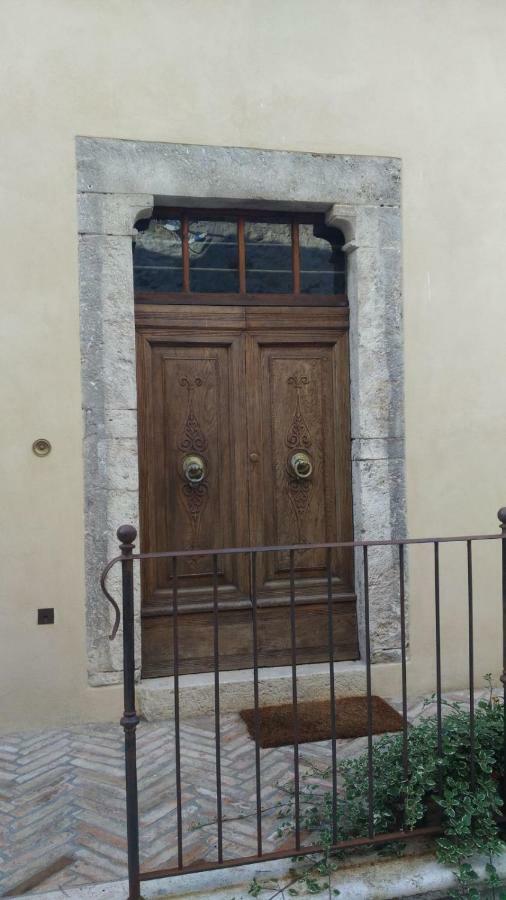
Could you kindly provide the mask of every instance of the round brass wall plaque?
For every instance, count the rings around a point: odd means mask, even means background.
[[[33,442],[32,447],[34,454],[40,457],[43,457],[48,455],[52,449],[49,440],[43,438],[39,438]]]

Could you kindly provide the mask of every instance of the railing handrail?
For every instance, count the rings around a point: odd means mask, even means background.
[[[379,547],[450,543],[498,540],[505,539],[506,535],[497,532],[492,534],[480,534],[445,536],[437,536],[418,538],[403,538],[334,542],[272,545],[264,545],[240,547],[210,548],[185,550],[157,551],[132,553],[130,558],[134,560],[171,558],[239,554],[253,554],[251,553],[302,551],[322,549],[349,549],[367,547]],[[123,557],[119,555],[110,560],[108,567],[120,561]]]

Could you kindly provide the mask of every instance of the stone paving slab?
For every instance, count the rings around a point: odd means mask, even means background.
[[[340,900],[408,900],[413,897],[419,900],[447,900],[449,892],[457,887],[455,875],[450,869],[437,862],[432,853],[423,851],[404,858],[381,858],[367,859],[343,866],[331,877],[331,888],[339,891]],[[278,885],[287,884],[287,863],[275,863],[260,868],[246,867],[226,871],[205,873],[168,880],[145,883],[142,888],[144,900],[250,900],[249,885],[254,874],[265,885],[270,878],[270,883]],[[75,888],[60,889],[54,892],[38,894],[39,900],[63,900],[68,897],[74,900],[128,900],[128,883],[123,881]],[[506,853],[496,859],[496,868],[502,880],[506,879]],[[485,859],[473,861],[481,883],[485,880]],[[310,894],[298,887],[298,900],[312,900],[314,893]],[[262,896],[267,900],[272,900],[273,892],[266,891]],[[329,894],[325,891],[319,895],[323,900]],[[483,899],[493,896],[484,892]]]
[[[0,736],[0,897],[60,889],[68,891],[84,884],[122,881],[126,876],[126,853],[123,734],[119,724],[97,725]],[[177,864],[176,802],[173,722],[165,721],[139,724],[138,740],[141,864],[144,869],[156,869]],[[217,859],[215,741],[213,716],[184,720],[181,725],[183,849],[185,863]],[[227,857],[256,855],[255,780],[254,745],[237,713],[221,716],[222,782],[224,823],[223,839]],[[285,795],[283,785],[290,781],[293,768],[293,747],[261,750],[263,826],[264,852],[279,848],[277,804]],[[331,741],[300,745],[301,772],[328,767],[331,761]],[[366,738],[338,742],[338,756],[344,759],[365,749]],[[410,719],[420,712],[421,703],[410,705]]]

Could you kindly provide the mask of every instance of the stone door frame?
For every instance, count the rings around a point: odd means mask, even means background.
[[[137,406],[132,238],[137,220],[150,216],[155,205],[324,211],[328,225],[341,228],[347,241],[350,318],[350,366],[353,506],[355,539],[395,539],[405,536],[404,392],[401,277],[401,166],[398,158],[339,155],[131,141],[80,137],[76,139],[78,195],[82,396],[84,419],[86,622],[89,683],[95,685],[118,683],[122,678],[121,641],[109,642],[109,610],[100,592],[99,573],[108,558],[117,554],[116,529],[122,523],[138,524]],[[393,548],[370,553],[372,654],[375,661],[398,660],[400,643],[396,560]],[[357,558],[359,636],[363,630],[361,595],[360,562]],[[140,638],[140,590],[136,590],[136,627]],[[119,594],[117,574],[112,581],[112,590]]]

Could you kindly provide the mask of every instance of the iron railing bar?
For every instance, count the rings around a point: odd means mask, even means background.
[[[296,617],[295,592],[294,553],[293,549],[290,553],[290,630],[291,634],[292,680],[293,733],[294,769],[294,803],[295,825],[295,843],[296,849],[300,849],[300,792],[299,769],[299,732],[298,709],[297,672]]]
[[[337,839],[337,754],[336,731],[336,711],[335,688],[333,611],[332,596],[332,583],[331,550],[328,548],[326,561],[327,575],[327,621],[329,664],[329,702],[330,706],[332,771],[332,837],[334,843]]]
[[[374,810],[373,808],[374,800],[373,765],[372,718],[372,688],[371,665],[370,625],[369,592],[368,551],[368,546],[363,546],[363,555],[364,593],[364,620],[365,634],[366,668],[367,714],[368,778],[368,834],[371,838],[374,834]]]
[[[337,549],[369,547],[396,546],[400,544],[405,546],[422,544],[445,543],[458,543],[470,540],[474,542],[481,541],[501,540],[502,534],[463,535],[443,537],[438,536],[422,538],[411,538],[372,541],[322,543],[308,544],[276,545],[248,547],[234,547],[217,549],[157,551],[132,554],[132,559],[139,560],[148,559],[198,557],[211,555],[215,553],[219,556],[228,555],[275,552],[302,551],[324,549]],[[102,573],[102,580],[114,565],[121,561],[121,556],[117,556],[110,560]]]
[[[256,552],[251,552],[250,557],[250,589],[252,620],[253,658],[254,709],[255,753],[256,804],[257,834],[257,847],[258,855],[262,857],[262,817],[261,794],[261,770],[260,747],[260,724],[258,658],[258,632],[257,609],[257,585],[256,562]]]
[[[140,896],[139,824],[136,734],[136,729],[139,722],[135,702],[135,644],[134,621],[134,585],[132,555],[133,545],[137,535],[133,526],[121,526],[117,532],[122,553],[123,660],[123,680],[124,710],[121,722],[124,732],[124,747],[126,802],[127,845],[129,894],[132,900]]]
[[[403,538],[403,539],[337,542],[279,545],[261,545],[246,547],[210,548],[198,550],[157,551],[132,554],[133,559],[147,559],[181,557],[192,557],[209,556],[215,553],[218,555],[243,554],[277,552],[302,551],[324,549],[351,549],[363,547],[382,547],[404,545],[432,544],[436,541],[440,543],[455,543],[471,541],[480,541],[501,540],[501,534],[462,535],[442,537],[438,536],[419,538]],[[110,565],[121,560],[120,555],[110,561]]]
[[[190,874],[227,868],[231,868],[263,862],[309,855],[315,853],[327,853],[331,850],[344,850],[366,846],[371,844],[379,845],[397,841],[402,841],[423,837],[441,835],[444,830],[442,826],[426,826],[412,831],[401,831],[351,839],[334,843],[331,847],[323,844],[307,845],[297,850],[292,848],[264,853],[261,858],[257,856],[251,856],[228,859],[219,865],[213,862],[189,865],[185,868],[183,872],[176,868],[171,868],[145,871],[140,873],[140,880],[144,881],[175,876],[183,874]]]
[[[100,583],[101,589],[104,595],[113,608],[115,613],[115,620],[109,637],[110,642],[114,640],[118,631],[121,619],[121,612],[118,604],[109,592],[106,586],[107,577],[112,567],[122,558],[121,556],[113,559],[106,565],[101,574],[100,579]]]
[[[223,863],[223,823],[222,800],[221,767],[221,740],[220,709],[220,680],[219,657],[219,621],[218,598],[218,557],[214,553],[213,558],[213,640],[214,666],[214,701],[215,723],[215,742],[216,788],[217,826],[217,839],[218,861]]]
[[[437,751],[438,759],[442,760],[442,690],[441,667],[441,632],[440,609],[440,582],[439,559],[439,545],[437,541],[434,542],[434,586],[435,608],[436,673],[436,708],[437,730]],[[442,772],[440,767],[438,777],[439,790],[442,791]]]
[[[407,681],[406,648],[406,627],[405,604],[405,547],[401,544],[399,547],[399,579],[400,601],[400,626],[401,648],[401,679],[402,701],[403,737],[403,771],[406,788],[409,778],[408,724]]]
[[[470,778],[471,788],[475,787],[475,708],[474,685],[474,646],[473,581],[472,550],[472,543],[470,539],[467,542],[467,568],[468,590],[468,631],[469,653],[469,700],[470,704],[469,721],[470,755]]]
[[[176,794],[177,806],[176,810],[177,822],[177,843],[178,865],[179,869],[183,869],[183,840],[182,807],[181,760],[180,719],[179,674],[178,612],[178,586],[177,557],[173,557],[172,567],[173,599],[172,629],[173,633],[173,667],[174,689],[174,711],[175,745],[176,785]]]
[[[172,608],[177,837],[177,866],[139,873],[135,857],[135,841],[129,840],[129,867],[135,881],[227,868],[265,861],[303,856],[330,849],[320,844],[300,846],[300,760],[297,670],[297,636],[295,570],[296,550],[327,549],[326,560],[332,751],[333,824],[331,848],[336,850],[386,843],[442,833],[442,826],[431,826],[390,833],[374,834],[374,767],[371,627],[370,612],[369,547],[398,546],[399,567],[404,778],[409,778],[409,745],[408,741],[405,553],[406,545],[433,544],[436,657],[437,743],[438,757],[442,755],[442,702],[440,552],[440,543],[466,543],[467,573],[470,776],[471,789],[476,786],[476,718],[475,699],[473,541],[502,540],[503,675],[504,699],[506,708],[506,550],[506,509],[498,515],[503,526],[500,534],[486,535],[351,542],[263,547],[132,554],[133,538],[121,544],[122,554],[108,563],[101,576],[101,585],[106,595],[105,580],[115,562],[123,563],[123,623],[126,661],[124,673],[125,713],[122,722],[126,732],[134,732],[136,726],[133,646],[133,559],[172,558]],[[183,845],[180,698],[179,594],[178,557],[204,557],[206,553],[212,555],[212,605],[214,633],[214,688],[218,846],[218,861],[184,864]],[[252,612],[256,795],[257,855],[224,859],[221,765],[220,696],[220,655],[218,563],[220,555],[242,553],[249,553],[250,602]],[[289,599],[292,658],[292,698],[294,718],[294,751],[296,846],[265,853],[262,849],[261,730],[261,715],[259,691],[259,639],[256,559],[258,552],[290,551]],[[337,769],[335,757],[336,737],[336,716],[334,674],[332,549],[362,548],[363,556],[366,689],[367,694],[368,836],[337,842]],[[127,797],[132,811],[137,788],[128,765],[132,755],[125,740],[125,757],[127,765]],[[504,743],[506,752],[506,715],[504,725]],[[125,528],[135,532],[132,526],[122,526],[117,535]],[[138,810],[134,817],[138,828]]]

